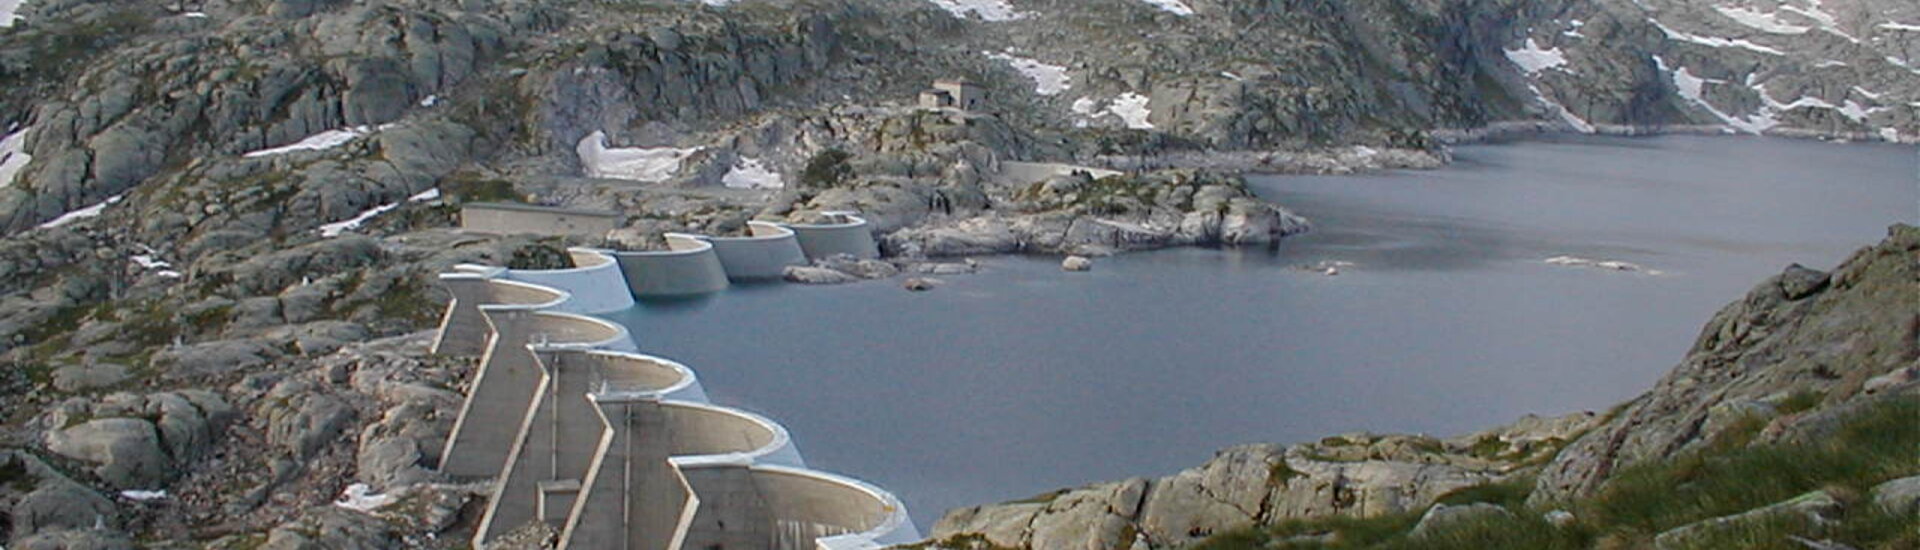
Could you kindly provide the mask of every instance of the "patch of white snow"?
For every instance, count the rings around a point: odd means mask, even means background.
[[[164,490],[123,490],[118,493],[121,497],[136,501],[149,501],[167,498],[170,495]]]
[[[1547,49],[1541,48],[1534,38],[1528,38],[1523,48],[1505,50],[1506,57],[1525,72],[1529,76],[1533,76],[1550,69],[1558,69],[1565,70],[1568,61],[1563,51],[1558,48]]]
[[[0,188],[4,188],[10,185],[17,179],[18,175],[33,158],[25,152],[25,138],[29,128],[23,128],[0,139]]]
[[[739,189],[778,189],[784,187],[784,182],[780,174],[764,167],[761,161],[757,159],[742,157],[738,161],[722,179],[724,187]]]
[[[19,8],[24,2],[24,0],[0,0],[0,28],[11,28],[16,20],[25,19],[16,14]]]
[[[681,162],[702,148],[606,148],[607,138],[603,132],[597,131],[582,139],[575,148],[588,177],[618,179],[652,183],[665,181],[675,176],[679,171]]]
[[[343,492],[342,497],[334,502],[335,506],[365,513],[369,513],[396,501],[397,497],[390,494],[373,494],[370,487],[363,483],[355,483],[348,486]]]
[[[982,52],[988,58],[1008,63],[1012,68],[1036,82],[1035,93],[1044,96],[1053,96],[1071,88],[1070,79],[1065,66],[1047,64],[1034,59],[1016,56],[1009,53]]]
[[[1642,266],[1628,262],[1613,260],[1600,260],[1563,255],[1546,259],[1545,263],[1552,265],[1575,267],[1585,267],[1606,270],[1644,273],[1650,275],[1661,275],[1660,271],[1647,269]]]
[[[1123,120],[1128,128],[1135,129],[1153,129],[1154,125],[1149,121],[1150,113],[1148,106],[1151,98],[1127,91],[1113,100],[1107,111]]]
[[[203,12],[193,11],[195,12],[186,12],[182,14],[183,17],[190,18],[207,18],[209,15]]]
[[[1142,0],[1162,10],[1182,16],[1190,16],[1195,13],[1191,7],[1181,0]]]
[[[1889,22],[1878,25],[1878,28],[1897,31],[1916,32],[1920,32],[1920,24],[1908,24],[1896,22]]]
[[[436,95],[429,95],[424,98],[418,103],[420,107],[430,108],[438,104],[442,100]]]
[[[1782,20],[1776,12],[1763,12],[1747,7],[1713,6],[1715,10],[1724,16],[1748,27],[1767,33],[1797,35],[1811,31],[1811,27],[1795,25]]]
[[[357,126],[343,129],[331,130],[312,135],[292,144],[249,152],[242,155],[247,158],[256,158],[284,154],[299,151],[316,151],[334,148],[385,129],[391,125],[383,125],[379,127]]]
[[[347,231],[356,229],[365,222],[381,214],[397,208],[404,203],[397,202],[377,206],[364,210],[352,218],[320,226],[317,230],[323,238],[334,238]],[[441,197],[441,191],[437,188],[433,188],[408,197],[404,202],[423,202],[436,200]]]
[[[1016,20],[1026,16],[1014,10],[1010,4],[1004,0],[928,0],[937,6],[947,11],[955,17],[964,19],[970,14],[984,21],[993,22]]]
[[[36,226],[41,229],[57,228],[79,220],[99,216],[107,206],[117,203],[124,199],[125,193],[118,195],[114,195],[99,203],[69,212]]]

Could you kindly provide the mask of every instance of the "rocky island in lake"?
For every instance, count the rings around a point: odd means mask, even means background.
[[[0,549],[243,548],[824,548],[1913,548],[1920,523],[1920,241],[1911,186],[1885,169],[1920,140],[1920,7],[1894,0],[0,0]],[[1872,240],[1855,223],[1890,231],[1829,271],[1789,267],[1712,317],[1678,367],[1637,398],[1592,388],[1579,401],[1489,403],[1462,436],[1384,435],[1466,423],[1468,416],[1382,382],[1396,356],[1316,355],[1360,340],[1381,349],[1459,338],[1448,361],[1570,362],[1470,350],[1502,345],[1494,327],[1527,325],[1574,348],[1658,348],[1675,334],[1574,331],[1535,310],[1555,288],[1682,301],[1669,281],[1743,274],[1746,262],[1807,263]],[[1613,150],[1620,172],[1563,167],[1616,187],[1533,186],[1516,193],[1466,185],[1313,195],[1275,185],[1275,176],[1472,173],[1516,165],[1460,146],[1513,139]],[[1648,177],[1682,162],[1627,150],[1720,156],[1689,141],[1602,141],[1589,135],[1711,134],[1832,171],[1819,193],[1729,170],[1704,183]],[[1031,449],[1141,453],[1182,431],[1188,456],[1235,441],[1203,465],[1168,475],[1167,450],[1147,466],[1035,460]],[[1399,415],[1330,412],[1314,419],[1200,413],[1286,389]],[[1468,289],[1464,277],[1510,283],[1516,300],[1469,313],[1406,277]],[[1799,219],[1766,209],[1767,223],[1832,231],[1714,233],[1671,220],[1719,222],[1786,203]],[[1364,332],[1283,332],[1282,317],[1349,307]],[[1425,373],[1439,383],[1525,386],[1491,368]],[[1626,314],[1593,301],[1599,319],[1645,319],[1689,310],[1656,303]],[[1354,425],[1307,437],[1281,429],[1344,419]],[[1540,196],[1579,197],[1575,212],[1545,209]],[[978,362],[953,370],[936,350],[970,352]],[[1386,208],[1413,195],[1431,211]],[[1411,307],[1375,310],[1367,294]],[[1508,217],[1535,208],[1554,223]],[[1124,408],[1063,411],[1098,401]]]

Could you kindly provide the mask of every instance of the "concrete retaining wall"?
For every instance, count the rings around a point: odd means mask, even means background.
[[[615,312],[631,308],[634,304],[633,296],[626,287],[619,264],[609,251],[584,248],[570,248],[568,252],[576,268],[549,270],[505,270],[502,275],[507,279],[535,284],[565,291],[573,298],[553,308],[560,311],[591,314]]]
[[[455,297],[444,316],[436,353],[478,348],[480,366],[443,455],[441,471],[456,477],[495,476],[494,493],[474,541],[476,549],[531,521],[546,521],[561,532],[561,549],[702,550],[716,544],[740,549],[853,550],[910,542],[919,538],[903,506],[886,491],[847,478],[806,469],[785,428],[762,416],[707,404],[705,393],[691,370],[670,360],[638,354],[632,338],[622,326],[565,311],[573,292],[504,278],[506,269],[462,265],[441,278]],[[600,251],[584,251],[579,256],[604,280],[606,260]],[[561,281],[588,280],[577,274]]]
[[[712,244],[702,240],[676,234],[668,236],[669,251],[626,252],[622,251],[613,252],[633,296],[640,298],[684,296],[716,292],[729,286],[727,275]]]
[[[501,203],[470,203],[462,206],[461,219],[462,228],[474,232],[500,234],[571,235],[598,237],[622,226],[624,218],[616,212]]]
[[[787,266],[807,264],[807,258],[793,230],[778,224],[751,220],[748,224],[749,237],[727,237],[691,236],[712,244],[728,278],[736,282],[775,280],[781,279]]]
[[[879,250],[867,221],[853,212],[826,212],[822,214],[835,219],[835,223],[819,224],[786,224],[787,229],[793,230],[807,260],[818,260],[841,254],[850,255],[859,259],[873,259],[879,257]]]

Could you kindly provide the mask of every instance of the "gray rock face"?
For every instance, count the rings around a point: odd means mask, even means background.
[[[1429,455],[1424,463],[1409,455],[1401,459],[1343,462],[1318,459],[1315,446],[1285,448],[1265,445],[1229,448],[1199,467],[1157,480],[1135,480],[1068,490],[1029,501],[954,510],[935,524],[931,536],[936,540],[962,534],[981,534],[996,545],[1040,550],[1131,547],[1134,535],[1154,547],[1187,545],[1212,534],[1259,523],[1338,514],[1372,516],[1420,509],[1445,493],[1498,479],[1490,470],[1451,464]],[[1362,443],[1376,455],[1381,448]]]
[[[1757,286],[1744,299],[1723,309],[1710,321],[1687,357],[1652,390],[1630,402],[1603,425],[1575,441],[1543,470],[1530,502],[1539,504],[1591,493],[1603,485],[1613,472],[1643,461],[1664,459],[1711,442],[1730,422],[1730,414],[1758,413],[1775,423],[1765,432],[1817,440],[1819,431],[1831,428],[1846,404],[1861,397],[1920,394],[1920,384],[1881,383],[1874,392],[1865,392],[1866,382],[1910,368],[1910,313],[1884,304],[1920,302],[1920,287],[1911,282],[1920,277],[1920,228],[1898,224],[1880,244],[1860,250],[1826,277],[1800,267]],[[1810,414],[1774,418],[1770,408],[1749,406],[1745,403],[1770,403],[1796,392],[1822,395],[1826,406]]]

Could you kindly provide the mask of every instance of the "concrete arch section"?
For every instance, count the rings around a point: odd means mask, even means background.
[[[499,475],[505,466],[523,422],[543,383],[542,368],[532,346],[560,346],[633,352],[638,350],[624,326],[603,320],[576,314],[538,310],[537,306],[515,305],[482,305],[480,311],[493,331],[442,457],[441,472],[454,477],[479,478]]]
[[[625,310],[635,305],[632,295],[628,290],[617,261],[608,251],[585,248],[569,248],[568,252],[575,268],[548,270],[504,270],[503,275],[506,279],[535,284],[565,291],[571,295],[571,299],[555,305],[550,309],[576,313],[596,314]]]
[[[761,464],[716,462],[677,465],[682,478],[695,495],[695,514],[683,524],[682,548],[743,547],[782,550],[814,549],[823,550],[870,549],[919,541],[919,536],[902,504],[893,495],[864,482],[810,469]]]
[[[735,282],[777,280],[782,278],[786,267],[806,264],[808,260],[794,231],[782,225],[769,222],[751,221],[747,223],[748,236],[736,237],[692,236],[712,244],[728,278]]]
[[[831,222],[816,224],[783,224],[796,234],[796,238],[808,260],[819,260],[842,254],[850,255],[858,259],[875,259],[879,257],[879,250],[868,221],[854,212],[832,211],[820,213]]]
[[[490,305],[522,307],[535,310],[555,308],[573,299],[567,291],[541,285],[502,279],[507,269],[477,265],[459,265],[451,272],[439,275],[439,280],[453,297],[443,315],[431,352],[442,355],[477,355],[486,351],[491,332],[481,308]]]
[[[681,234],[667,234],[668,251],[617,251],[612,253],[624,276],[627,286],[635,298],[687,296],[717,292],[730,286],[727,274],[712,243],[696,236]]]

